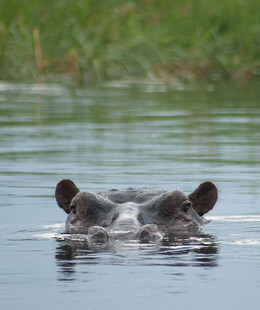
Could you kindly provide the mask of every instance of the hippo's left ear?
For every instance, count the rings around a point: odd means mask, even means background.
[[[76,195],[79,191],[79,190],[75,184],[74,183],[74,182],[68,179],[63,179],[57,184],[55,192],[55,196],[58,206],[64,210],[65,212],[69,214],[71,210],[70,209],[69,207],[72,200]]]
[[[201,216],[208,212],[209,211],[213,208],[218,198],[218,191],[215,185],[211,182],[205,182],[201,184],[200,184],[198,188],[192,193],[188,196],[190,201],[193,203],[193,207],[197,213]]]

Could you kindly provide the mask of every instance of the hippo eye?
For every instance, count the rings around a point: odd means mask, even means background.
[[[76,206],[75,205],[71,205],[70,207],[70,211],[71,210],[73,214],[76,214]]]
[[[112,222],[116,220],[118,218],[118,214],[117,213],[113,216],[112,221]]]
[[[191,204],[192,203],[188,202],[186,203],[181,206],[181,210],[185,213],[187,213],[189,210],[191,206]]]

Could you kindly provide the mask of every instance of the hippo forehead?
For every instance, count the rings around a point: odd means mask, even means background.
[[[132,202],[138,204],[142,204],[150,201],[155,198],[157,198],[168,192],[165,190],[161,190],[145,188],[138,189],[132,188],[122,190],[114,189],[108,191],[102,192],[97,193],[97,195],[101,196],[117,204],[123,204],[128,202]],[[175,191],[181,194],[185,195],[184,193],[180,191]]]
[[[96,194],[92,194],[88,192],[79,192],[72,200],[71,205],[77,204],[82,207],[90,204],[102,206],[110,206],[103,211],[112,209],[117,206],[121,206],[120,207],[121,212],[128,212],[129,210],[133,210],[147,203],[151,205],[157,205],[158,198],[162,205],[164,204],[167,205],[171,204],[173,208],[174,207],[179,207],[183,201],[189,201],[188,196],[184,194],[184,192],[177,190],[170,192],[160,190],[140,189],[136,189],[131,188],[124,190],[111,190],[104,192],[100,192]]]

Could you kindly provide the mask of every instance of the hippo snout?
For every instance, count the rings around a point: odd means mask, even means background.
[[[112,224],[109,229],[111,232],[116,233],[121,233],[136,232],[141,226],[141,224],[138,218],[139,214],[139,209],[137,204],[129,202],[130,203],[125,203],[117,207],[117,214]]]

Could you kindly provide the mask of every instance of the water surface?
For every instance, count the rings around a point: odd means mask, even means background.
[[[1,82],[0,87],[0,195],[1,199],[0,242],[1,249],[0,266],[0,309],[68,309],[79,307],[86,309],[155,309],[161,307],[170,308],[231,309],[258,308],[260,280],[260,100],[259,83],[253,83],[240,87],[228,84],[216,86],[208,85],[166,87],[162,85],[145,84],[135,85],[116,83],[99,86],[76,87],[64,84],[26,84]],[[96,192],[112,188],[139,187],[161,188],[166,190],[181,189],[190,194],[204,180],[212,180],[219,189],[219,199],[217,205],[206,217],[212,220],[199,234],[191,237],[182,236],[163,241],[158,244],[142,244],[136,241],[124,243],[119,241],[104,247],[89,248],[83,236],[72,237],[63,234],[66,215],[57,207],[54,197],[55,186],[61,178],[71,178],[81,189]]]

